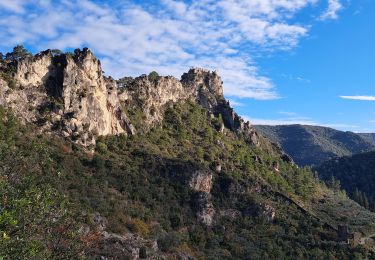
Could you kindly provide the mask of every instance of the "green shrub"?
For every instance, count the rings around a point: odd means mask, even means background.
[[[7,84],[10,89],[15,89],[17,85],[16,80],[13,78],[12,73],[13,72],[1,72],[0,75]]]
[[[162,237],[157,240],[158,246],[163,252],[168,252],[177,247],[181,244],[181,239],[179,233],[175,232],[171,232],[164,235]]]
[[[156,82],[159,78],[160,77],[158,73],[155,71],[153,71],[149,73],[148,78],[150,81]]]
[[[131,219],[127,221],[126,225],[131,232],[134,232],[141,235],[141,236],[145,236],[149,234],[150,232],[150,230],[147,224],[141,220],[137,218],[135,219]]]

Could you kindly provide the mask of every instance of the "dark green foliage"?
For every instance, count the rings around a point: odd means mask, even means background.
[[[146,247],[142,247],[140,248],[139,257],[141,259],[147,259],[147,249]]]
[[[347,246],[338,244],[333,241],[335,235],[329,237],[321,222],[305,214],[295,207],[266,189],[262,193],[241,195],[235,189],[255,189],[260,184],[309,202],[320,184],[309,168],[300,169],[270,155],[259,149],[253,148],[230,132],[224,135],[217,131],[215,124],[220,122],[220,118],[210,118],[202,107],[190,103],[182,105],[176,105],[166,111],[164,121],[161,127],[155,127],[147,134],[128,137],[107,137],[100,140],[107,148],[103,154],[101,144],[91,166],[95,174],[90,178],[91,186],[75,188],[81,189],[80,193],[86,194],[85,207],[92,208],[110,219],[110,222],[120,226],[122,217],[141,220],[150,230],[149,237],[158,239],[158,245],[165,253],[188,249],[203,258],[215,259],[228,258],[296,258],[300,257],[317,258],[332,256],[340,257],[353,255]],[[234,220],[223,218],[212,227],[208,228],[198,222],[196,217],[195,200],[196,194],[188,188],[186,182],[191,174],[197,169],[206,169],[218,162],[222,163],[222,172],[214,177],[215,181],[212,192],[213,202],[217,211],[232,209],[237,209],[242,212],[240,217]],[[259,203],[277,203],[277,219],[270,223],[259,217]],[[133,232],[138,232],[128,219],[123,222]],[[277,173],[271,169],[276,159],[281,170]],[[253,160],[255,155],[262,157],[262,163],[257,163]]]
[[[148,76],[149,80],[154,82],[158,80],[159,78],[159,74],[155,71],[151,71],[153,72],[150,72]]]
[[[171,232],[164,235],[162,235],[162,237],[158,239],[158,245],[163,252],[168,252],[176,248],[180,245],[181,241],[179,233],[175,232]]]
[[[8,53],[5,55],[5,59],[8,61],[15,62],[13,61],[18,61],[25,58],[30,57],[32,57],[32,54],[26,49],[25,49],[23,45],[18,45],[14,47],[12,52]]]
[[[8,70],[0,71],[0,75],[7,84],[10,89],[15,89],[17,85],[16,86],[16,81],[14,79],[12,75],[13,73],[11,69]]]
[[[375,211],[375,180],[374,176],[375,162],[375,152],[369,152],[367,153],[359,154],[349,157],[336,158],[325,163],[317,168],[320,177],[325,180],[330,180],[330,178],[334,178],[340,181],[342,188],[346,190],[350,197],[361,205],[370,210]]]
[[[375,142],[371,135],[359,134],[348,132],[344,132],[329,128],[319,126],[297,125],[282,125],[280,126],[255,126],[264,136],[270,139],[275,143],[279,143],[285,152],[290,155],[297,164],[303,166],[318,166],[329,159],[340,156],[346,156],[358,153],[370,151],[375,149]]]
[[[299,258],[322,259],[326,258],[351,259],[356,255],[365,257],[367,253],[355,248],[335,242],[335,232],[324,227],[324,223],[299,208],[290,197],[314,208],[312,201],[318,192],[324,190],[324,186],[318,182],[309,168],[299,168],[248,144],[232,132],[220,133],[216,125],[221,119],[211,117],[201,106],[187,102],[166,110],[164,122],[147,133],[133,136],[111,136],[98,138],[94,155],[88,155],[84,149],[57,139],[47,141],[15,126],[0,127],[2,138],[9,146],[14,146],[19,138],[28,144],[38,144],[38,149],[27,146],[17,146],[22,155],[34,155],[32,162],[42,162],[35,172],[38,185],[48,202],[30,200],[39,207],[58,210],[62,207],[69,207],[68,215],[79,213],[76,219],[90,225],[87,215],[97,212],[108,220],[107,232],[122,234],[129,232],[135,233],[144,238],[158,241],[158,247],[167,254],[184,253],[203,259],[272,259]],[[212,171],[219,162],[222,167],[221,173],[213,173],[212,202],[216,211],[215,222],[209,228],[197,220],[197,198],[199,194],[191,189],[187,183],[196,171]],[[272,205],[276,210],[276,218],[268,222],[262,214],[263,205]],[[54,254],[38,246],[35,256],[42,258]],[[140,258],[148,257],[147,248],[140,248]],[[73,235],[66,243],[79,244]],[[26,193],[16,194],[5,192],[16,199]],[[44,230],[51,225],[47,220],[40,228]],[[275,161],[278,165],[278,171],[274,170]],[[255,156],[261,158],[261,162],[254,160]],[[29,258],[25,254],[17,258]],[[70,217],[60,220],[69,222]],[[7,227],[13,224],[10,218]],[[224,212],[234,212],[233,216]],[[35,240],[27,237],[27,242]],[[33,182],[26,181],[33,187]]]
[[[0,257],[16,259],[69,257],[78,256],[80,244],[77,239],[77,224],[70,211],[70,203],[55,189],[50,175],[58,174],[54,164],[51,159],[51,147],[41,139],[29,139],[26,129],[20,126],[10,113],[0,109],[0,236]]]
[[[123,90],[131,84],[134,80],[134,78],[130,77],[124,77],[117,80],[118,87],[120,88],[120,91]]]

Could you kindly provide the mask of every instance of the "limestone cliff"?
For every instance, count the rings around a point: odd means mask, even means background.
[[[212,72],[201,68],[191,68],[188,72],[183,74],[180,80],[170,76],[151,79],[145,75],[135,78],[125,78],[119,81],[119,98],[121,103],[123,103],[125,108],[129,108],[133,110],[138,109],[142,114],[142,129],[147,130],[162,121],[164,112],[168,105],[181,101],[191,100],[197,102],[205,108],[211,113],[217,116],[221,114],[226,128],[238,134],[243,134],[247,141],[253,145],[266,147],[268,151],[272,151],[277,148],[260,136],[249,123],[244,121],[234,110],[229,103],[224,97],[223,90],[223,83],[220,77],[216,71]],[[136,130],[142,131],[141,128]]]
[[[9,107],[25,121],[39,124],[43,130],[53,130],[67,137],[80,144],[87,146],[95,143],[95,136],[103,135],[133,134],[134,130],[129,120],[120,107],[120,103],[117,94],[117,86],[115,80],[104,77],[99,60],[95,58],[91,51],[85,48],[81,51],[76,50],[74,55],[61,54],[55,55],[49,50],[9,65],[15,68],[12,76],[16,83],[15,87],[11,88],[5,81],[0,81],[0,104]]]
[[[145,132],[161,122],[166,108],[178,102],[190,100],[199,103],[215,116],[221,114],[224,124],[221,130],[228,129],[244,137],[251,145],[260,146],[272,152],[280,153],[278,149],[259,135],[250,124],[237,115],[224,98],[223,89],[223,83],[218,73],[199,68],[193,68],[183,74],[180,80],[170,76],[164,77],[149,77],[145,75],[135,78],[127,78],[117,81],[103,75],[100,62],[89,49],[85,48],[82,51],[78,49],[72,54],[57,53],[49,49],[34,56],[11,62],[5,66],[12,69],[7,71],[8,75],[15,84],[0,79],[0,104],[10,108],[25,121],[38,124],[43,131],[53,131],[82,145],[87,146],[94,144],[97,136],[104,135],[133,135],[136,131]],[[133,111],[139,111],[141,123],[134,127],[135,123],[130,120]],[[4,66],[0,66],[0,71],[4,71]]]

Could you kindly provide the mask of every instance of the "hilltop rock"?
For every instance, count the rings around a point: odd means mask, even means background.
[[[211,71],[200,68],[193,68],[183,74],[180,81],[171,76],[164,77],[156,75],[149,76],[143,75],[136,78],[126,77],[116,81],[110,77],[104,77],[100,62],[89,49],[75,50],[74,54],[65,54],[48,50],[33,56],[6,64],[0,68],[0,72],[13,81],[0,80],[0,105],[10,108],[25,121],[37,124],[41,131],[54,132],[79,144],[86,146],[95,145],[97,136],[114,135],[132,135],[137,132],[144,133],[162,122],[164,113],[167,108],[175,103],[189,101],[196,102],[203,106],[213,116],[221,116],[224,122],[220,127],[220,133],[226,128],[243,137],[251,145],[263,148],[271,153],[280,154],[277,149],[265,139],[261,137],[249,123],[244,121],[233,109],[224,97],[222,79],[216,71]]]
[[[121,109],[117,93],[116,82],[103,76],[100,61],[95,58],[91,51],[86,48],[81,51],[76,49],[75,55],[62,54],[55,57],[49,49],[33,57],[26,58],[16,63],[14,77],[17,83],[15,90],[9,88],[4,82],[0,82],[2,96],[0,104],[12,108],[24,121],[35,123],[41,126],[43,130],[56,130],[64,136],[70,138],[77,143],[87,146],[95,143],[95,136],[104,135],[133,134],[134,130],[125,113]]]
[[[180,81],[175,78],[170,76],[153,79],[145,75],[133,79],[128,77],[118,81],[120,102],[126,107],[139,110],[142,115],[142,124],[140,131],[146,131],[163,120],[163,115],[167,107],[172,104],[181,101],[191,100],[200,104],[215,116],[221,115],[223,119],[225,127],[238,134],[244,136],[248,143],[259,147],[264,144],[268,145],[270,152],[273,148],[266,140],[262,139],[251,125],[243,120],[234,110],[229,103],[224,97],[222,79],[216,71],[211,71],[200,68],[191,68],[188,72],[183,74]]]
[[[189,93],[176,78],[170,76],[166,77],[159,77],[156,81],[151,79],[145,75],[133,79],[125,88],[119,88],[119,101],[123,103],[124,107],[135,108],[140,110],[143,115],[142,123],[146,131],[156,124],[161,122],[163,119],[163,115],[167,104],[177,102],[188,99]]]

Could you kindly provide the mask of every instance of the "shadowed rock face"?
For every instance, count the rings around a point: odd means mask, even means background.
[[[145,132],[161,122],[166,108],[175,103],[189,100],[199,103],[211,113],[217,115],[221,114],[226,128],[244,137],[252,145],[261,146],[271,151],[279,152],[275,147],[258,135],[251,125],[236,114],[224,97],[223,90],[223,83],[218,73],[199,68],[193,68],[183,74],[180,81],[172,76],[152,78],[145,75],[135,78],[126,78],[126,84],[121,84],[110,77],[104,77],[100,62],[88,48],[81,50],[77,49],[73,54],[57,54],[49,50],[40,53],[32,57],[26,58],[8,66],[13,66],[14,73],[11,75],[17,84],[11,88],[4,80],[0,79],[0,104],[10,108],[25,121],[39,124],[41,131],[53,131],[79,144],[86,146],[93,145],[97,136],[106,135],[132,135],[138,132]],[[136,129],[126,113],[135,108],[141,113],[141,125]]]

